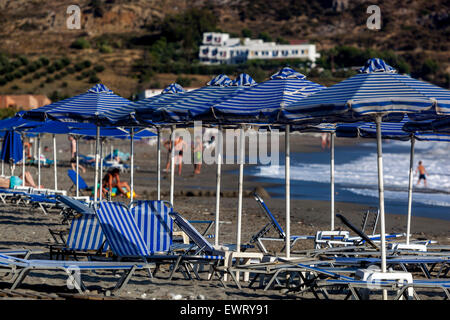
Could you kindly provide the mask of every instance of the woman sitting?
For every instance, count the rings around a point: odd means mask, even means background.
[[[0,188],[8,189],[14,189],[15,186],[22,186],[23,184],[23,179],[22,174],[20,177],[16,176],[6,177],[0,177]],[[34,181],[34,180],[31,174],[27,171],[25,173],[25,186],[36,188],[38,188]]]
[[[121,181],[120,178],[120,170],[117,168],[113,168],[113,169],[107,172],[103,178],[102,189],[104,196],[106,196],[109,192],[113,193],[113,188],[117,189],[116,193],[125,196],[130,197],[131,189],[127,182]],[[133,197],[136,197],[135,193]]]

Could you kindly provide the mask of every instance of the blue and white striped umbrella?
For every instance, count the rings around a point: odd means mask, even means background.
[[[434,132],[417,130],[408,132],[403,129],[406,124],[410,122],[409,116],[405,115],[401,122],[387,122],[381,123],[381,135],[383,139],[393,139],[397,140],[408,141],[413,137],[418,140],[423,141],[450,141],[450,135],[433,133]],[[358,122],[354,123],[338,124],[336,128],[336,135],[339,137],[355,137],[359,136],[365,138],[376,138],[376,124],[373,122]]]
[[[214,119],[212,112],[212,106],[217,104],[242,91],[249,90],[250,86],[248,85],[254,82],[249,75],[241,75],[244,80],[241,85],[231,85],[231,81],[222,81],[222,85],[218,85],[219,80],[215,80],[217,77],[208,82],[206,86],[190,91],[178,95],[172,99],[156,99],[136,109],[136,118],[141,121],[150,121],[153,123],[162,123],[185,124],[197,120],[207,120]],[[225,82],[229,85],[223,85]],[[226,77],[221,77],[222,80]]]
[[[215,117],[221,121],[236,122],[242,121],[247,122],[275,122],[281,110],[287,106],[325,88],[324,86],[305,79],[305,76],[290,68],[283,68],[268,80],[253,86],[248,89],[237,94],[219,104],[214,105],[213,109]]]
[[[328,120],[324,122],[368,120],[375,114],[391,114],[391,118],[401,122],[404,113],[409,113],[413,117],[432,108],[435,101],[426,93],[430,93],[429,86],[433,86],[422,81],[416,80],[408,76],[395,73],[392,68],[376,59],[368,61],[365,67],[361,68],[360,73],[352,77],[286,107],[283,113],[283,120],[288,122],[312,120],[320,118]]]
[[[131,102],[129,100],[115,94],[103,84],[97,84],[86,92],[30,111],[24,113],[24,118],[34,119],[42,121],[49,118],[55,120],[65,122],[88,122],[100,125],[108,124],[112,124],[129,113],[132,109],[126,106]]]
[[[229,86],[231,85],[233,81],[226,75],[224,74],[220,74],[212,79],[206,84],[209,86]]]
[[[177,83],[173,83],[163,89],[162,94],[168,94],[166,93],[172,94],[185,92],[186,91],[182,86]]]
[[[242,73],[232,81],[231,85],[234,86],[252,86],[257,84],[255,80],[250,76],[248,74]]]

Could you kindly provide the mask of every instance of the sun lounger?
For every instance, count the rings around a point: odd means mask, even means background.
[[[64,218],[62,222],[63,224],[67,221],[74,217],[85,214],[96,214],[93,208],[84,202],[68,196],[62,195],[55,195],[55,199],[62,204],[63,208],[61,212]]]
[[[263,241],[285,241],[286,237],[285,232],[262,199],[257,193],[253,193],[254,197],[260,206],[262,210],[269,220],[269,222],[259,231],[251,238],[250,243],[255,243],[261,252],[266,253],[268,252],[266,248],[263,243]],[[299,240],[314,240],[315,236],[301,235],[292,235],[290,241],[291,239],[291,248]],[[273,228],[279,237],[265,237],[265,235],[270,232]],[[283,248],[281,251],[284,251],[284,246]]]
[[[93,189],[93,187],[89,187],[81,176],[82,175],[78,175],[78,180],[79,190],[82,192],[87,192],[90,194]],[[76,187],[76,183],[77,177],[76,171],[69,169],[68,171],[68,175],[71,180],[73,184],[70,188],[69,191],[73,188]]]
[[[39,260],[35,259],[31,260],[0,254],[0,269],[12,272],[11,287],[12,291],[21,284],[29,273],[37,270],[54,271],[63,271],[67,274],[71,284],[82,294],[87,290],[81,278],[81,271],[102,271],[107,270],[116,271],[120,270],[123,271],[122,277],[118,281],[112,292],[119,293],[128,282],[136,270],[141,269],[149,269],[150,265],[146,263],[127,262],[129,263],[120,262],[86,261]]]
[[[71,221],[71,226],[66,237],[66,232],[64,231],[57,232],[49,229],[55,243],[49,245],[50,253],[50,259],[54,259],[63,258],[67,256],[73,256],[76,260],[78,256],[97,256],[104,255],[108,249],[108,245],[105,238],[97,218],[93,212],[84,212],[75,217]]]
[[[114,255],[121,260],[128,260],[130,259],[142,261],[152,261],[158,264],[168,263],[172,264],[175,262],[170,279],[179,266],[184,267],[186,273],[190,276],[188,263],[199,262],[208,262],[214,265],[218,263],[218,261],[223,260],[223,255],[219,255],[219,252],[214,252],[218,255],[202,254],[179,254],[161,253],[153,251],[155,247],[145,241],[143,236],[132,214],[124,204],[117,202],[101,202],[96,209],[96,215],[98,218],[103,232]],[[159,229],[154,229],[155,232]],[[154,237],[149,238],[154,240]]]

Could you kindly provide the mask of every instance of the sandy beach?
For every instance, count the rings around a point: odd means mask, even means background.
[[[314,299],[311,293],[300,295],[273,289],[267,291],[248,289],[245,285],[241,292],[230,282],[229,288],[224,288],[219,281],[191,281],[182,279],[181,274],[177,274],[174,281],[167,281],[168,270],[163,270],[153,279],[149,279],[145,272],[140,272],[132,279],[127,287],[118,298],[133,299],[209,299],[217,300],[264,299]],[[2,204],[0,208],[0,249],[15,249],[22,248],[44,251],[36,257],[48,258],[47,244],[53,242],[48,229],[61,230],[67,229],[67,225],[61,225],[62,217],[55,212],[45,215],[38,209],[31,209],[20,206]],[[175,194],[174,209],[188,219],[205,220],[214,220],[216,165],[203,165],[201,174],[193,176],[193,165],[184,165],[182,175],[175,177]],[[313,235],[319,230],[328,230],[330,225],[330,205],[329,201],[291,200],[291,235]],[[221,212],[220,213],[220,243],[236,243],[237,196],[237,176],[232,172],[237,169],[237,165],[223,165]],[[151,146],[142,142],[136,142],[136,162],[135,187],[140,199],[156,199],[156,145]],[[242,243],[248,242],[251,236],[268,222],[255,200],[249,196],[255,188],[266,188],[268,184],[259,183],[250,177],[244,177],[244,185],[243,218]],[[63,298],[55,293],[74,293],[65,286],[65,273],[38,272],[29,276],[23,285],[15,291],[23,293],[46,293],[45,298]],[[437,240],[441,244],[450,244],[450,221],[413,217],[412,230],[413,237]],[[109,273],[87,274],[83,278],[90,291],[90,295],[100,298],[109,298],[106,289],[112,287],[117,278]],[[67,176],[70,154],[67,136],[57,136],[59,164],[58,171],[58,189],[67,190],[72,184]],[[291,152],[308,152],[320,150],[320,138],[303,135],[292,135],[291,144]],[[362,214],[367,207],[357,204],[336,202],[336,213],[340,213],[356,225],[360,224]],[[406,216],[387,211],[386,222],[386,232],[405,233]],[[266,196],[264,200],[281,225],[285,226],[285,200]],[[53,187],[53,167],[42,169],[42,184],[46,187]],[[164,172],[162,184],[163,199],[168,199],[169,177]],[[313,249],[313,241],[302,241],[292,250]],[[94,173],[93,168],[88,168],[86,173],[82,174],[88,184],[92,186]],[[127,141],[114,142],[114,146],[119,147],[122,152],[129,152],[129,145]],[[89,154],[90,146],[85,143],[79,147],[82,154]],[[337,144],[358,143],[359,140],[337,139]],[[337,229],[349,230],[336,219]],[[51,147],[51,139],[49,135],[42,144]],[[120,178],[129,182],[129,173],[123,173]],[[280,247],[268,246],[271,252],[279,251]],[[7,288],[7,282],[0,282],[0,290]],[[283,151],[284,139],[280,136],[280,151]],[[163,168],[166,160],[166,151],[162,151]],[[26,168],[35,176],[36,167]],[[45,154],[51,159],[52,151]]]

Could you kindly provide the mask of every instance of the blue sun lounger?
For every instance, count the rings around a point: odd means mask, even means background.
[[[83,191],[90,192],[93,190],[93,187],[88,186],[85,181],[81,176],[82,175],[78,175],[78,180],[79,190],[83,192]],[[75,187],[76,189],[76,183],[77,175],[75,170],[69,169],[68,171],[68,175],[71,180],[73,184],[70,188],[69,191],[73,188]]]
[[[254,197],[260,206],[262,210],[269,220],[269,222],[259,231],[251,238],[250,243],[256,243],[260,251],[264,253],[268,252],[266,248],[263,243],[263,241],[286,241],[286,235],[283,229],[269,209],[262,198],[256,193],[253,193]],[[302,235],[291,235],[290,239],[292,248],[298,240],[314,240],[316,236]],[[279,237],[264,237],[271,229],[274,229],[278,236]],[[280,250],[283,251],[284,247]]]
[[[66,256],[73,256],[76,260],[78,256],[98,256],[106,253],[109,248],[97,218],[94,213],[87,212],[89,213],[83,213],[71,220],[71,225],[66,240],[63,234],[65,232],[57,232],[49,230],[56,243],[49,245],[50,253],[50,259],[56,258],[54,259],[62,258]]]
[[[11,272],[13,276],[11,280],[12,285],[11,288],[13,290],[19,286],[30,272],[38,270],[55,271],[63,271],[67,274],[71,284],[82,294],[87,290],[81,278],[81,271],[93,271],[110,270],[114,271],[121,270],[123,271],[122,277],[118,281],[112,292],[119,293],[128,282],[136,270],[141,269],[148,269],[151,267],[145,263],[128,262],[130,263],[118,262],[92,261],[83,261],[41,260],[35,259],[31,260],[0,254],[0,270],[5,270]]]
[[[156,249],[151,244],[147,244],[132,214],[124,204],[117,202],[101,202],[96,209],[96,215],[100,223],[103,232],[114,255],[121,260],[136,259],[140,261],[155,261],[159,264],[170,262],[172,265],[175,261],[175,266],[172,270],[171,279],[178,266],[183,266],[186,272],[189,274],[187,262],[192,263],[198,261],[203,261],[216,262],[223,259],[223,256],[203,255],[200,254],[194,255],[187,254],[183,255],[170,254],[170,248],[169,243],[163,242],[164,246]],[[166,252],[154,251],[162,249]]]

